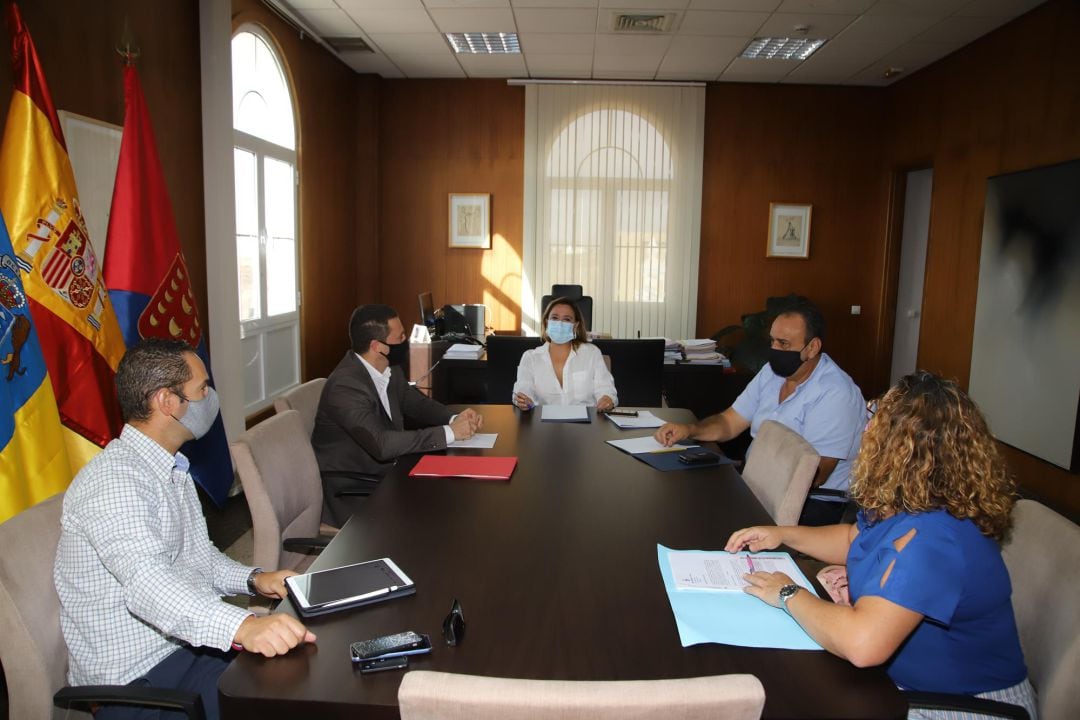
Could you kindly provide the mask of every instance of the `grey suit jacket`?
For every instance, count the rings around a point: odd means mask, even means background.
[[[445,449],[446,445],[445,426],[453,415],[445,406],[427,397],[409,385],[401,368],[393,368],[387,393],[393,417],[388,417],[369,373],[355,354],[350,349],[328,378],[321,395],[312,436],[312,442],[321,472],[350,473],[382,476],[392,467],[396,458],[405,454]],[[406,419],[411,426],[422,429],[405,430]]]

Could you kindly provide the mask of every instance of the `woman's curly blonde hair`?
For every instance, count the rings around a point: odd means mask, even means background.
[[[919,371],[902,378],[881,398],[863,436],[860,450],[853,467],[849,495],[862,507],[871,523],[899,512],[916,513],[943,508],[956,518],[971,518],[985,535],[1001,540],[1009,528],[1011,510],[1015,500],[1015,485],[1008,473],[984,418],[972,400],[953,382],[924,371]]]

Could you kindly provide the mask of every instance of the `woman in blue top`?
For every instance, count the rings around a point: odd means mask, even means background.
[[[956,384],[924,371],[904,377],[879,401],[868,423],[852,473],[850,496],[861,506],[857,524],[820,527],[753,527],[734,532],[725,549],[771,550],[781,544],[829,563],[847,563],[851,606],[837,605],[802,591],[783,573],[754,573],[746,576],[748,593],[785,610],[823,647],[861,667],[885,664],[892,680],[904,689],[977,695],[1022,705],[1036,718],[1034,693],[1027,677],[1011,603],[1011,583],[998,544],[1008,530],[1015,489],[980,411]],[[912,713],[910,717],[934,717],[934,713]]]

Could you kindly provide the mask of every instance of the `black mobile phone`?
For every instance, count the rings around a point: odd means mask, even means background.
[[[713,453],[703,450],[688,450],[683,452],[678,456],[678,460],[683,463],[688,465],[708,463],[713,461],[717,458]]]
[[[639,413],[635,410],[612,409],[603,412],[605,414],[613,416],[626,417],[638,417]]]
[[[367,674],[391,670],[403,669],[408,666],[409,661],[407,656],[395,656],[363,661],[360,664],[360,670],[362,674]]]
[[[350,645],[350,653],[352,660],[356,662],[430,652],[431,645],[429,636],[410,631],[355,642]]]

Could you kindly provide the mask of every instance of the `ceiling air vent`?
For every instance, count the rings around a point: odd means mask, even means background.
[[[640,32],[649,33],[664,33],[670,31],[675,17],[675,13],[643,14],[613,13],[612,18],[611,29],[615,32],[636,33]]]
[[[357,37],[327,37],[323,39],[336,51],[340,53],[374,53],[373,49],[361,38]]]

